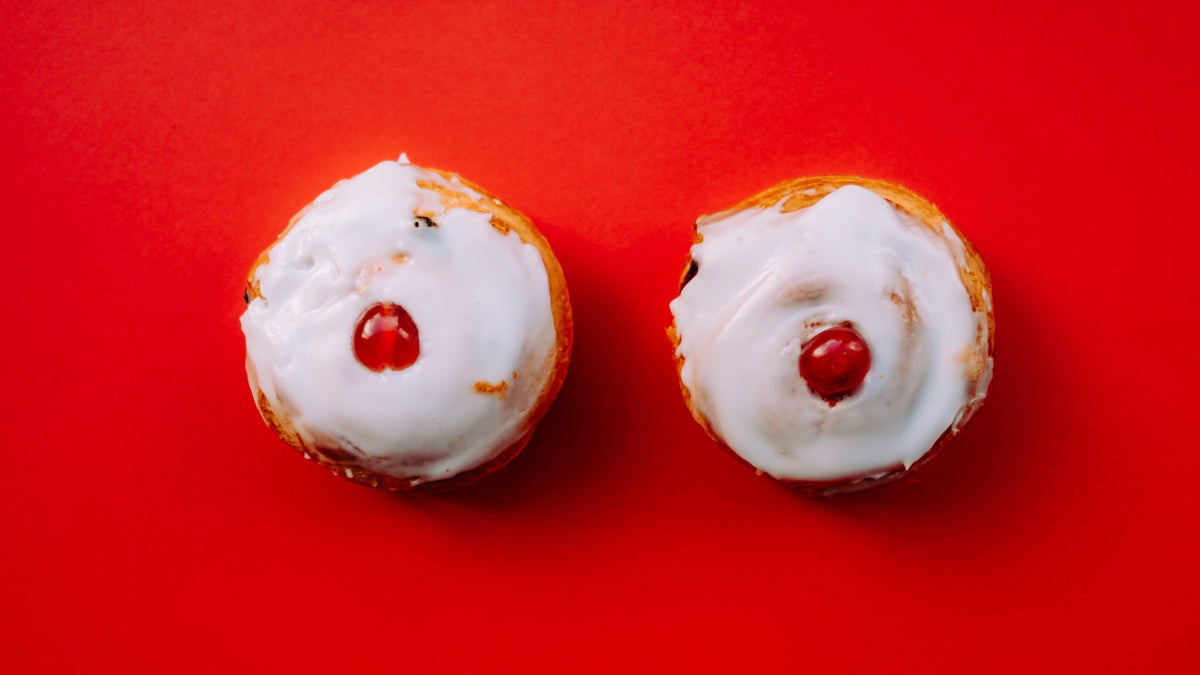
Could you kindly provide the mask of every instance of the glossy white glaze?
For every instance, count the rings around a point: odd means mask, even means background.
[[[862,186],[845,186],[808,208],[784,214],[780,206],[730,211],[699,219],[700,240],[690,251],[699,271],[671,304],[683,363],[680,377],[694,405],[719,439],[754,466],[780,480],[831,481],[882,474],[917,462],[947,429],[965,422],[985,395],[990,360],[982,377],[971,358],[986,353],[986,315],[974,311],[958,270],[966,258],[963,244],[947,224],[941,238]],[[810,390],[798,371],[802,344],[825,328],[848,323],[860,333],[871,350],[872,367],[859,391],[833,405]]]
[[[414,479],[413,484],[450,477],[484,463],[529,431],[530,416],[553,371],[556,336],[546,267],[537,248],[491,226],[489,214],[463,208],[445,208],[438,193],[417,185],[422,180],[481,198],[462,184],[411,164],[403,156],[400,162],[384,162],[351,179],[340,182],[305,209],[287,233],[270,249],[268,261],[257,268],[254,279],[263,297],[252,299],[241,320],[247,343],[247,368],[252,390],[263,392],[273,410],[287,416],[308,452],[387,475]],[[352,348],[354,327],[366,309],[376,302],[395,302],[407,309],[420,334],[420,356],[412,366],[398,371],[372,372],[357,361]],[[477,392],[477,383],[506,387],[502,393]],[[415,213],[433,213],[432,223],[417,218]]]

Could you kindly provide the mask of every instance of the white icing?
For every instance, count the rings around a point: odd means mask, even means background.
[[[698,220],[699,241],[690,251],[699,271],[671,304],[683,360],[681,379],[695,406],[721,440],[755,467],[779,479],[825,481],[882,474],[900,466],[911,467],[951,426],[963,423],[984,397],[992,363],[986,357],[986,315],[974,311],[957,269],[967,255],[961,240],[947,224],[941,238],[866,188],[846,185],[809,208],[785,214],[780,207],[724,212]],[[872,367],[859,391],[832,406],[809,389],[798,370],[801,345],[824,328],[849,321],[869,345]],[[907,298],[916,311],[912,320],[895,300]],[[969,364],[987,360],[983,375]]]
[[[437,192],[418,187],[418,181],[429,181],[479,199],[479,193],[412,164],[386,161],[351,179],[340,182],[303,211],[289,231],[270,249],[268,262],[258,267],[254,276],[262,297],[251,300],[241,320],[247,343],[247,369],[252,389],[260,389],[273,409],[286,415],[309,452],[332,446],[353,456],[346,463],[388,475],[414,478],[414,483],[450,477],[484,463],[527,433],[530,415],[554,368],[556,337],[547,272],[537,247],[523,242],[515,231],[503,235],[490,224],[490,215],[462,208],[445,209]],[[375,372],[360,364],[353,353],[353,333],[359,317],[377,301],[403,305],[418,328],[420,355],[414,364],[404,370]],[[477,382],[507,386],[502,395],[476,392]],[[414,212],[433,213],[434,228],[417,219]]]

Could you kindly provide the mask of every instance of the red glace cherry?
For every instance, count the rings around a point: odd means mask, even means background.
[[[416,361],[419,354],[419,340],[417,328],[412,318],[404,308],[394,303],[376,303],[367,309],[359,320],[354,332],[353,347],[357,360],[371,370],[381,372],[387,369],[400,370],[408,367]]]
[[[861,336],[854,329],[847,326],[828,328],[814,336],[803,346],[799,361],[800,373],[812,391],[827,400],[834,401],[852,393],[861,385],[869,370],[871,361],[870,350]]]

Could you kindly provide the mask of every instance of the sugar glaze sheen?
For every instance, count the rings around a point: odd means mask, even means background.
[[[287,230],[258,260],[249,277],[248,303],[241,322],[246,339],[248,380],[265,422],[304,455],[355,481],[400,490],[433,485],[451,488],[510,459],[524,444],[561,385],[571,346],[571,316],[562,272],[544,239],[527,219],[486,192],[452,174],[419,167],[402,158],[397,162],[384,162],[331,188],[295,217]],[[413,340],[419,327],[419,352],[401,360],[364,358],[363,319],[382,307],[408,321]]]
[[[977,252],[929,202],[895,184],[845,176],[828,176],[781,183],[728,211],[700,218],[679,296],[670,304],[680,381],[689,410],[710,435],[759,472],[824,494],[858,489],[903,475],[961,428],[983,402],[991,376],[994,327],[988,272]],[[828,397],[808,386],[796,367],[804,345],[823,332],[852,326],[870,349],[870,367],[860,384],[846,396]]]

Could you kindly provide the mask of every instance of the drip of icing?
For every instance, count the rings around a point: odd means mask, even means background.
[[[911,467],[956,422],[960,424],[986,392],[986,383],[964,365],[963,354],[979,354],[986,344],[986,316],[974,312],[958,271],[965,250],[957,236],[939,237],[871,191],[858,186],[844,186],[808,208],[784,214],[781,207],[724,212],[698,220],[699,241],[690,252],[699,270],[671,304],[682,360],[681,379],[694,405],[721,440],[754,466],[779,479],[804,481],[826,481],[885,473],[897,466]],[[832,407],[797,375],[796,363],[805,342],[827,328],[852,323],[871,350],[871,368],[857,391]]]
[[[415,478],[417,482],[447,478],[485,463],[527,432],[528,418],[551,375],[556,340],[547,273],[538,248],[522,242],[516,232],[503,234],[491,225],[489,214],[462,208],[445,208],[436,192],[418,187],[418,180],[478,197],[477,193],[412,164],[384,162],[356,177],[338,183],[304,211],[270,251],[268,261],[257,268],[254,280],[262,296],[251,301],[241,320],[247,343],[247,367],[251,385],[290,421],[308,452],[329,448],[351,457],[350,463],[379,473]],[[420,328],[420,357],[408,368],[373,372],[356,359],[351,334],[367,308],[379,303],[401,304]],[[504,397],[481,395],[474,390],[476,382],[507,383]],[[431,213],[438,227],[414,227],[416,212]]]

